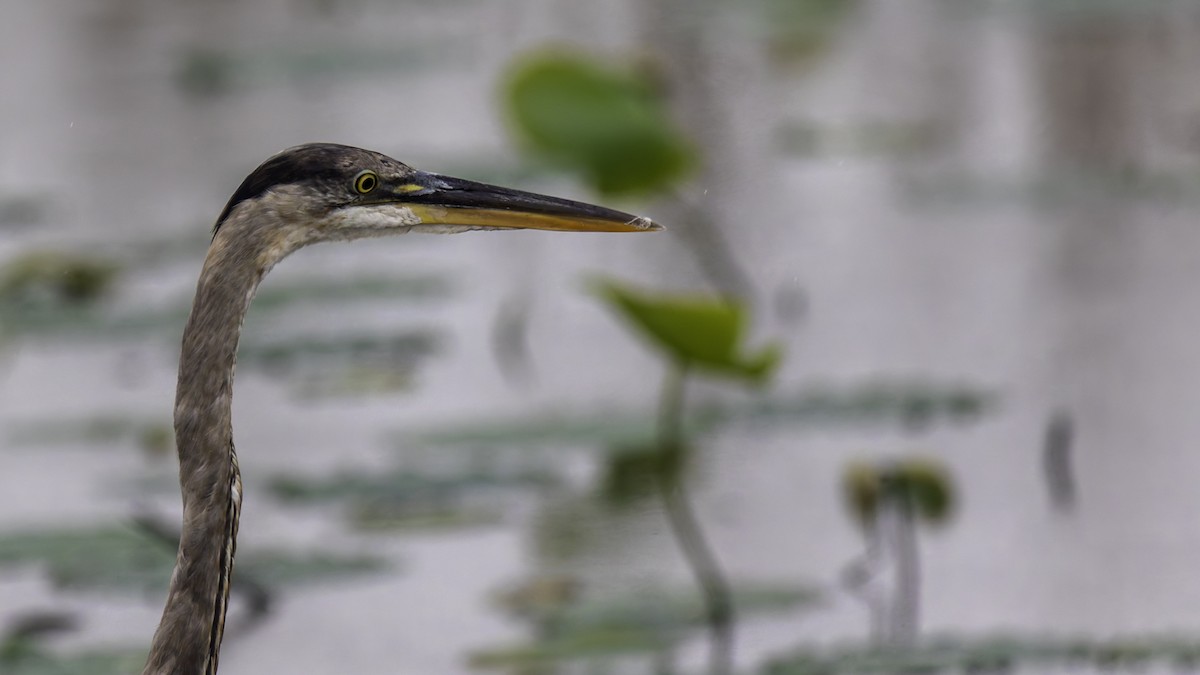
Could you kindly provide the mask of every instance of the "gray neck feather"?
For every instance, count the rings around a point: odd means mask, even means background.
[[[211,675],[215,673],[225,616],[241,500],[241,482],[232,440],[231,405],[235,358],[243,317],[266,270],[295,247],[281,245],[279,215],[262,205],[247,204],[230,215],[215,235],[201,273],[192,311],[183,336],[174,418],[183,505],[183,522],[179,550],[166,604],[143,675]]]

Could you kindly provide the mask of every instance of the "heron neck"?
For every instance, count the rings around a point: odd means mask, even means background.
[[[211,246],[199,280],[192,311],[183,335],[174,417],[183,504],[183,521],[178,554],[161,623],[156,631],[144,675],[212,675],[216,670],[225,617],[241,501],[241,481],[232,441],[231,406],[235,359],[243,318],[265,270],[258,262],[253,244],[237,236],[242,228],[232,227],[219,231]]]

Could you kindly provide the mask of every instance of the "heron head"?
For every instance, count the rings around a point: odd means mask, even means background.
[[[214,235],[230,222],[243,220],[269,223],[288,239],[288,249],[319,241],[353,239],[415,231],[446,233],[484,229],[530,229],[589,232],[631,232],[663,229],[649,219],[598,206],[420,171],[383,154],[353,147],[331,144],[307,144],[288,149],[266,160],[243,181],[219,217]],[[262,220],[249,217],[268,209],[272,218]]]

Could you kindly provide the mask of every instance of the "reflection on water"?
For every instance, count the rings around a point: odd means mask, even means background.
[[[950,467],[961,502],[953,527],[921,537],[923,631],[1105,636],[1200,631],[1200,537],[1195,383],[1200,375],[1196,197],[1180,167],[1194,169],[1192,74],[1197,18],[1167,2],[1157,6],[1173,23],[1125,13],[1020,12],[998,1],[949,12],[940,0],[917,0],[903,12],[885,1],[862,0],[821,18],[821,38],[772,26],[753,13],[689,10],[663,54],[701,53],[711,69],[669,60],[689,126],[720,125],[710,150],[728,161],[706,171],[683,198],[721,227],[729,258],[750,278],[756,298],[804,298],[803,322],[763,314],[756,329],[788,346],[777,399],[880,381],[930,382],[937,391],[1000,391],[999,404],[959,424],[928,417],[929,396],[874,424],[811,424],[812,418],[763,415],[724,425],[712,406],[696,412],[701,451],[686,470],[717,552],[733,578],[823,592],[820,606],[799,605],[741,626],[738,659],[749,668],[802,643],[867,636],[868,615],[838,588],[838,573],[861,551],[863,539],[842,507],[838,480],[848,462],[929,453]],[[497,76],[513,55],[553,38],[626,54],[648,39],[637,22],[669,21],[671,14],[626,3],[460,2],[88,3],[18,1],[1,22],[0,250],[6,257],[63,247],[121,267],[104,311],[38,313],[38,302],[68,300],[83,287],[73,271],[31,276],[21,316],[5,314],[0,413],[0,626],[45,613],[69,615],[78,630],[47,630],[45,646],[70,652],[143,646],[158,618],[161,589],[99,595],[62,590],[44,568],[3,559],[17,532],[113,533],[144,511],[174,522],[179,503],[161,431],[170,419],[176,344],[211,220],[244,174],[268,154],[303,141],[330,140],[376,148],[425,168],[586,198],[573,183],[523,160],[507,143],[494,103]],[[606,433],[637,432],[655,401],[657,367],[582,290],[581,277],[596,271],[674,288],[703,288],[713,272],[687,239],[475,233],[304,250],[271,275],[249,317],[234,416],[247,493],[241,537],[246,551],[298,550],[389,561],[390,568],[284,587],[261,625],[228,634],[222,672],[460,673],[494,645],[514,645],[536,633],[538,620],[515,621],[487,599],[522,579],[569,578],[590,603],[648,586],[676,589],[689,579],[651,500],[605,505],[595,484],[637,466],[604,464],[622,439],[575,433],[599,417]],[[570,434],[496,443],[519,420],[580,422]],[[492,341],[498,329],[519,334],[525,375],[506,378]],[[661,659],[695,666],[703,654],[693,630],[649,650]],[[746,411],[763,402],[699,387],[697,400]],[[477,430],[501,420],[499,432],[437,446],[431,434]]]

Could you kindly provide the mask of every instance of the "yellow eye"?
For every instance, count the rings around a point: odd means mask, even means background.
[[[363,171],[357,175],[354,181],[354,187],[357,192],[361,194],[365,194],[369,193],[375,189],[379,182],[378,176],[373,171]]]

